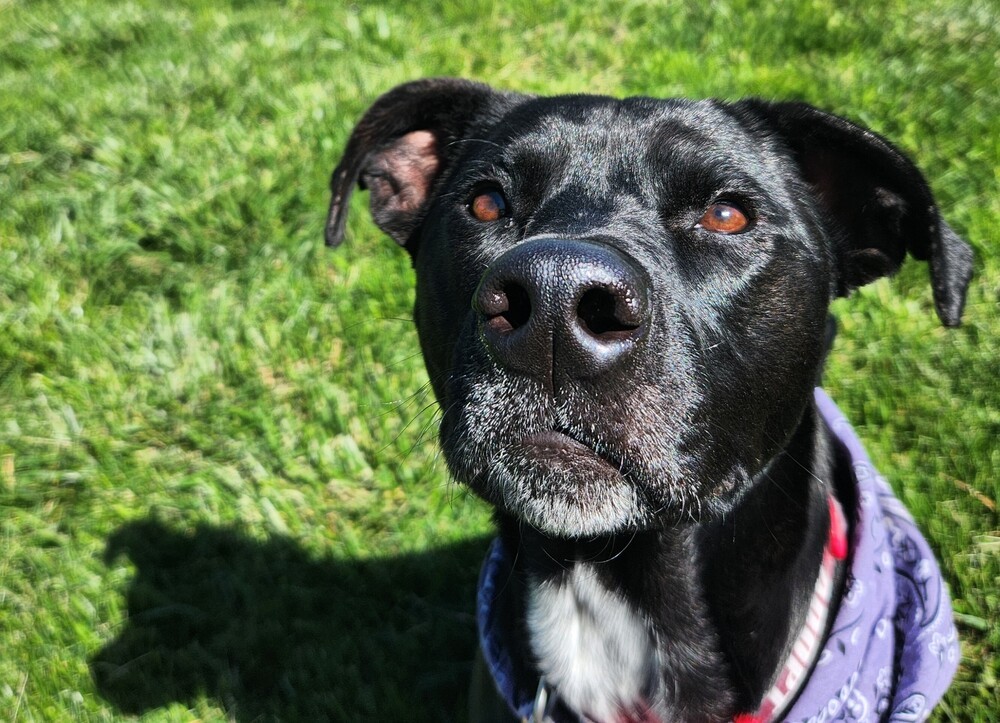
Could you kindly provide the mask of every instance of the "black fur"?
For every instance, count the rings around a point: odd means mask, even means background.
[[[827,531],[826,496],[851,494],[838,480],[838,453],[813,409],[812,394],[828,344],[827,307],[833,298],[898,268],[907,254],[929,262],[937,313],[946,325],[958,325],[972,266],[972,251],[940,218],[925,180],[913,164],[881,136],[803,104],[570,96],[543,98],[500,92],[463,80],[435,79],[405,84],[380,97],[359,123],[333,176],[327,244],[341,243],[348,200],[357,181],[372,188],[372,216],[411,253],[417,276],[416,322],[430,378],[442,410],[441,444],[453,475],[496,506],[500,531],[515,550],[522,575],[559,577],[580,560],[607,562],[598,568],[606,587],[626,597],[650,623],[663,662],[659,681],[649,695],[663,720],[722,720],[756,707],[803,623]],[[708,207],[722,200],[743,210],[751,222],[742,233],[719,234],[698,223]],[[489,224],[472,218],[469,202],[485,190],[503,193],[510,214]],[[395,160],[418,157],[417,166]]]

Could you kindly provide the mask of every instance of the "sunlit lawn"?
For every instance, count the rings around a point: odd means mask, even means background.
[[[827,385],[937,549],[953,595],[964,648],[960,675],[934,720],[995,721],[998,704],[1000,529],[997,515],[1000,421],[1000,266],[996,230],[1000,212],[1000,101],[997,93],[1000,10],[991,0],[868,3],[801,0],[759,6],[748,2],[515,2],[478,4],[293,2],[287,3],[0,2],[0,710],[19,720],[118,720],[137,713],[147,720],[461,720],[473,648],[472,590],[490,527],[488,511],[449,480],[436,445],[436,414],[410,320],[412,275],[406,255],[375,230],[358,200],[345,246],[334,253],[321,245],[328,175],[355,119],[377,94],[404,80],[427,75],[463,75],[524,91],[806,99],[871,125],[910,152],[928,175],[946,217],[977,249],[977,272],[963,328],[945,331],[934,317],[925,267],[919,263],[835,306],[842,329],[828,368]]]

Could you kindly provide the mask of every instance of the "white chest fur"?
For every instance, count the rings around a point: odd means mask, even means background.
[[[527,601],[527,623],[531,647],[543,675],[570,708],[598,721],[613,720],[617,712],[637,706],[655,687],[655,676],[659,668],[652,630],[634,608],[618,594],[602,585],[591,565],[579,562],[568,574],[554,580],[531,580]]]

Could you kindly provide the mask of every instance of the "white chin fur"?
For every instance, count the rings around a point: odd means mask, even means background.
[[[503,508],[547,535],[559,537],[592,537],[633,530],[641,526],[644,516],[637,491],[619,478],[613,482],[594,481],[570,486],[561,481],[551,484],[520,481],[501,485]]]

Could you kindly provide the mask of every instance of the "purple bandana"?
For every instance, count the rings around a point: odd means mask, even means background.
[[[820,414],[850,455],[860,506],[853,512],[849,559],[851,567],[838,613],[818,660],[798,697],[781,719],[794,723],[871,722],[907,723],[926,719],[949,685],[958,664],[959,647],[947,592],[930,548],[884,478],[877,473],[849,423],[825,392],[815,389],[815,400]],[[491,546],[482,569],[477,597],[477,617],[481,648],[498,690],[518,718],[531,719],[538,679],[527,663],[511,656],[510,629],[498,603],[513,565],[499,538]]]

